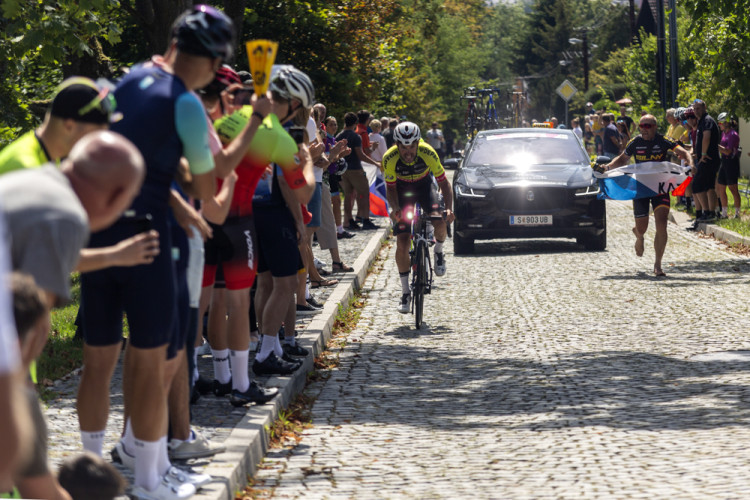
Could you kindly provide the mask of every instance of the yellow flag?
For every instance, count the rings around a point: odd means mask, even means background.
[[[270,80],[272,67],[274,63],[279,43],[268,40],[253,40],[246,42],[246,46],[250,69],[253,79],[255,94],[259,96],[264,95],[267,91]]]

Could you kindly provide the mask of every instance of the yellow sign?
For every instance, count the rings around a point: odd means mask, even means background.
[[[255,94],[259,96],[264,95],[268,88],[270,81],[272,67],[274,63],[279,43],[268,40],[252,40],[245,43],[247,52],[250,69],[253,79]]]
[[[567,102],[577,93],[577,89],[574,87],[570,81],[566,79],[556,90],[557,94],[561,97]]]

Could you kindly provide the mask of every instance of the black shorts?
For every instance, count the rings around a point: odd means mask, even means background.
[[[649,216],[649,204],[655,210],[661,206],[670,207],[670,195],[665,193],[660,195],[649,198],[641,198],[633,200],[633,211],[635,219]]]
[[[737,185],[740,173],[740,165],[739,158],[722,158],[720,167],[717,178],[717,182],[722,185]]]
[[[700,162],[697,167],[697,172],[692,182],[692,187],[693,193],[703,193],[715,188],[718,169],[718,163],[714,162]]]
[[[396,186],[399,202],[402,212],[418,203],[422,208],[423,212],[428,215],[432,212],[442,212],[440,200],[436,187],[430,178],[427,179],[412,183],[399,181],[396,182]],[[410,224],[402,221],[394,225],[394,235],[410,232]]]
[[[341,192],[340,183],[340,174],[330,174],[328,178],[329,180],[329,184],[331,195],[337,195]]]
[[[223,225],[219,226],[211,224],[214,236],[205,242],[205,262],[203,276],[203,287],[213,286],[217,277],[217,267],[223,271],[223,278],[228,290],[239,290],[251,287],[255,279],[257,268],[257,242],[255,232],[255,226],[252,215],[228,218]]]
[[[166,217],[154,217],[152,221],[153,228],[159,232],[160,252],[152,263],[130,267],[113,267],[81,274],[81,304],[84,310],[81,320],[81,326],[86,343],[92,346],[109,346],[122,341],[123,313],[127,315],[129,330],[129,343],[140,349],[160,347],[171,343],[177,314],[177,281],[172,247],[171,226]],[[90,243],[92,247],[110,246],[137,233],[132,223],[122,219],[111,227],[92,235]]]
[[[190,315],[190,296],[188,288],[187,277],[189,254],[189,249],[187,236],[182,228],[175,225],[172,229],[172,234],[173,248],[175,248],[175,276],[177,289],[176,304],[176,312],[172,335],[167,350],[167,359],[173,359],[179,351],[185,348],[188,335]]]
[[[300,257],[296,227],[293,217],[286,207],[266,208],[260,209],[256,207],[254,215],[258,247],[258,262],[257,273],[270,271],[273,277],[284,277],[296,275],[299,268]]]

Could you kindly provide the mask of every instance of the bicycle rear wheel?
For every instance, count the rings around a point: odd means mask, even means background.
[[[427,285],[428,261],[429,257],[427,253],[428,249],[425,241],[418,241],[416,252],[416,262],[414,294],[414,303],[415,325],[417,329],[421,328],[423,320],[424,295]]]

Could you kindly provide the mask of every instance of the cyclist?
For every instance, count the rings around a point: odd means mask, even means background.
[[[402,208],[412,206],[418,201],[425,213],[432,218],[437,242],[435,246],[435,275],[444,276],[446,268],[443,246],[446,236],[446,222],[451,223],[454,218],[452,207],[453,202],[451,186],[435,150],[420,138],[420,131],[417,125],[411,122],[401,122],[395,129],[393,135],[395,144],[384,154],[383,163],[387,198],[391,208],[391,217],[394,222],[394,233],[397,238],[396,258],[402,289],[402,295],[399,305],[399,312],[408,313],[410,300],[409,277],[410,260],[409,256],[410,238],[409,224],[402,218]],[[436,180],[442,194],[445,207],[445,220],[440,216],[440,201],[432,177]]]

